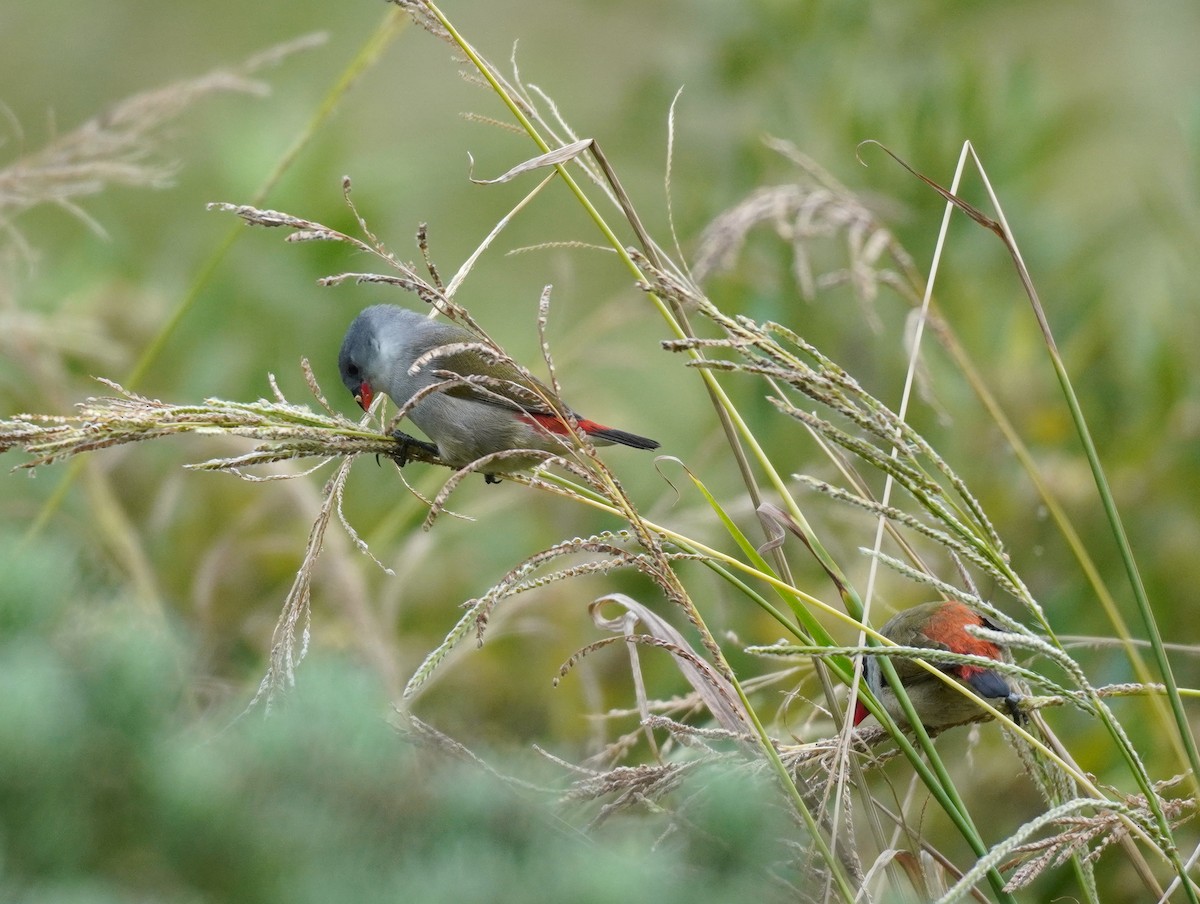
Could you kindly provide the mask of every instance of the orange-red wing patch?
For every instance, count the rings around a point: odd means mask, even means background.
[[[1002,658],[999,650],[996,645],[981,638],[970,635],[964,629],[967,625],[983,627],[983,619],[975,612],[963,604],[955,601],[948,601],[926,625],[924,632],[929,639],[954,652],[982,656],[998,660]]]

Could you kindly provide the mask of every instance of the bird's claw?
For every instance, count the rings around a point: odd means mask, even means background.
[[[391,456],[401,468],[408,463],[410,450],[416,448],[434,456],[439,455],[439,450],[434,444],[420,440],[396,429],[391,435],[399,445],[399,450]]]
[[[1028,717],[1021,707],[1022,693],[1013,692],[1003,699],[1011,719],[1018,725],[1022,725],[1028,721]]]

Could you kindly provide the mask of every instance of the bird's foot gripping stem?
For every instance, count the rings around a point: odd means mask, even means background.
[[[411,450],[418,449],[435,457],[439,456],[439,451],[436,445],[417,439],[397,429],[391,435],[399,445],[399,449],[391,456],[401,468],[409,461],[409,454]]]
[[[1004,698],[1004,702],[1011,718],[1018,725],[1023,725],[1028,722],[1029,718],[1027,714],[1021,707],[1021,702],[1023,698],[1022,694],[1012,691]]]

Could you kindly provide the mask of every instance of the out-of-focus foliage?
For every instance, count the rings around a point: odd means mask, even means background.
[[[373,676],[337,655],[309,663],[293,696],[266,721],[256,714],[234,721],[228,712],[198,713],[186,685],[195,658],[180,630],[163,631],[125,603],[90,592],[68,545],[13,553],[17,540],[7,535],[0,597],[0,844],[4,851],[0,885],[5,899],[39,902],[178,901],[424,901],[632,900],[647,897],[670,902],[784,899],[783,887],[765,878],[784,853],[779,838],[789,830],[759,783],[746,776],[693,776],[683,787],[695,795],[687,829],[655,848],[655,826],[619,816],[586,837],[573,807],[556,816],[553,789],[511,784],[434,750],[416,750],[387,725],[388,699]],[[524,767],[526,780],[555,782],[548,769]]]

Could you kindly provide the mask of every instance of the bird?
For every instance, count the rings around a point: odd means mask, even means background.
[[[948,599],[916,606],[898,613],[883,626],[880,633],[898,645],[982,656],[1000,662],[1010,661],[1007,649],[985,639],[968,633],[965,629],[968,625],[998,630],[996,625],[978,611],[957,600]],[[985,720],[989,716],[970,697],[949,686],[911,659],[895,657],[893,661],[897,675],[925,729],[938,731],[966,723]],[[1020,695],[1001,672],[983,666],[942,662],[932,664],[981,698],[993,703],[1003,702],[1014,721],[1021,721]],[[884,678],[877,656],[866,656],[863,680],[893,718],[902,725],[909,724],[903,709]],[[857,700],[852,724],[858,726],[868,714],[864,702]]]
[[[549,389],[508,362],[491,357],[479,349],[480,338],[460,325],[434,320],[398,305],[382,304],[363,309],[349,325],[338,356],[340,379],[365,411],[381,391],[402,409],[419,390],[447,379],[435,373],[442,370],[464,378],[480,377],[480,382],[457,382],[422,397],[406,415],[432,441],[429,445],[397,433],[403,441],[416,443],[458,469],[488,455],[511,450],[530,449],[562,454],[571,436],[562,416],[575,416],[578,428],[597,445],[619,444],[639,449],[657,449],[658,441],[583,419],[569,410],[558,414],[541,400],[553,396]],[[503,470],[530,469],[545,459],[531,455],[502,458]],[[417,360],[440,347],[470,344],[476,348],[459,348],[432,357],[413,372]],[[488,483],[498,482],[494,473],[484,473]]]

